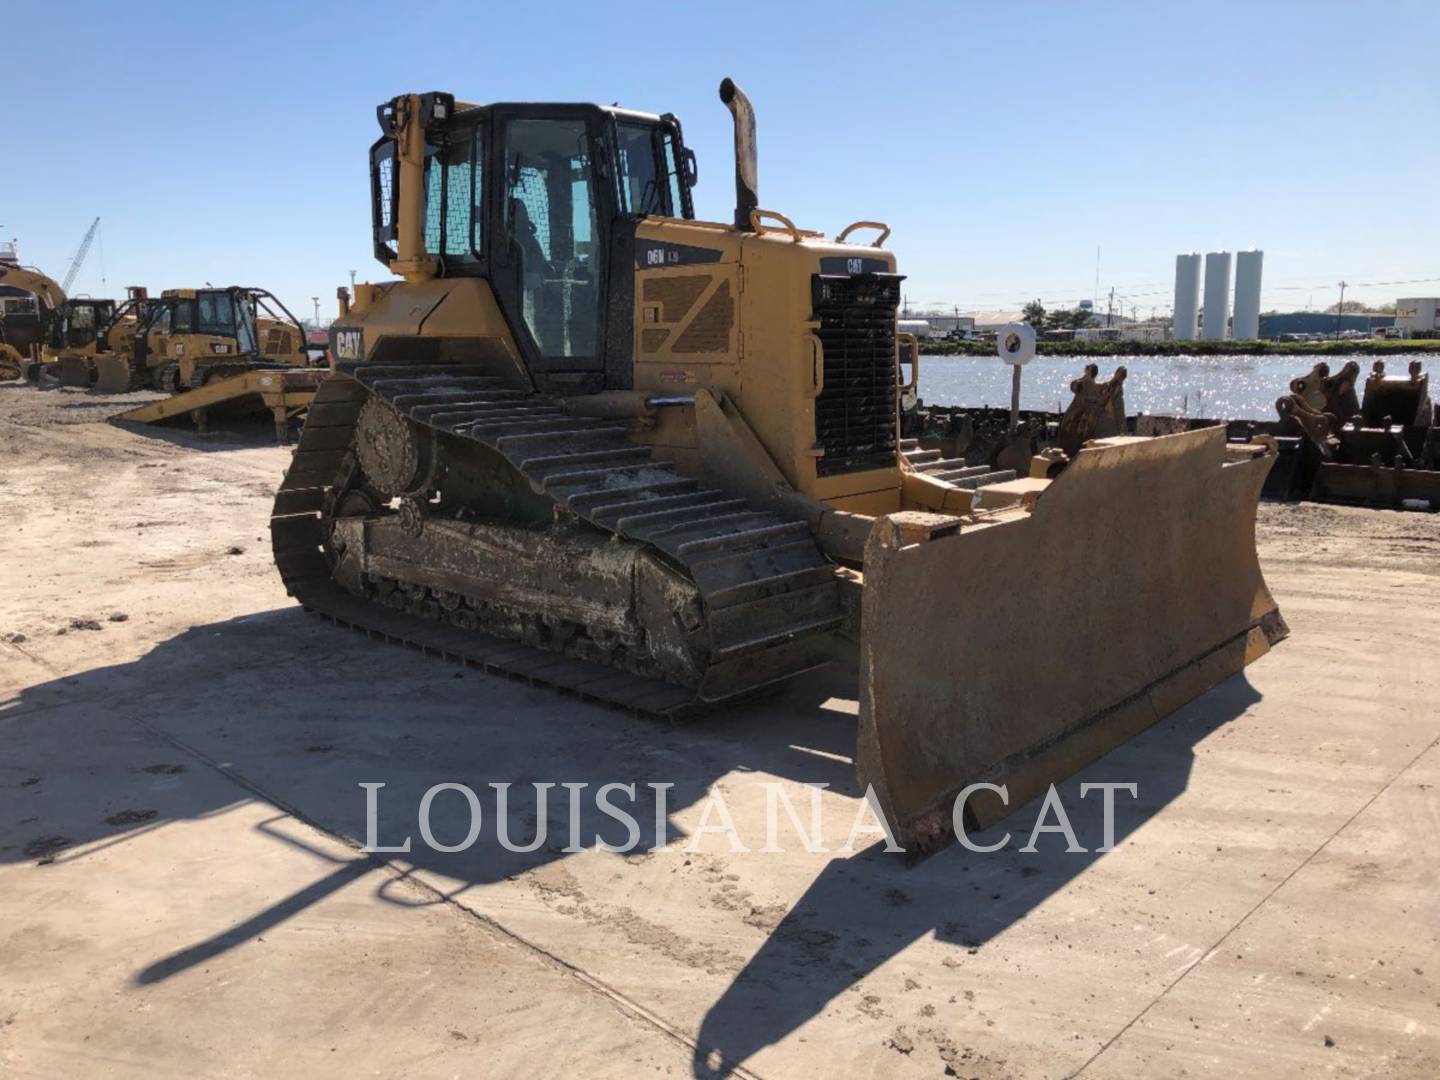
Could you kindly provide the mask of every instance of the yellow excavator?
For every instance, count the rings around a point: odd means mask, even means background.
[[[840,659],[858,670],[857,766],[900,842],[913,851],[944,842],[954,826],[954,796],[975,781],[1006,785],[1014,807],[1262,655],[1287,630],[1258,568],[1254,531],[1257,496],[1275,455],[1273,442],[1229,446],[1222,427],[1156,438],[1104,437],[1035,457],[1025,475],[972,468],[899,438],[898,399],[917,382],[918,343],[896,331],[901,279],[882,223],[858,220],[830,239],[758,204],[755,115],[743,91],[726,79],[719,94],[733,115],[737,197],[733,223],[695,220],[690,193],[698,173],[677,117],[583,104],[462,104],[446,93],[405,94],[382,105],[370,162],[374,254],[396,279],[343,290],[330,344],[336,372],[319,387],[272,512],[274,558],[289,594],[341,625],[644,714],[665,716],[733,700]],[[962,821],[983,826],[1009,812],[996,793],[967,801]]]
[[[37,269],[0,262],[0,285],[26,293],[29,297],[7,297],[0,301],[0,381],[23,379],[42,362],[51,333],[67,304],[66,292],[58,283]]]

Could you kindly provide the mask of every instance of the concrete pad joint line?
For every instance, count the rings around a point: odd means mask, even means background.
[[[726,1060],[717,1048],[705,1047],[658,1015],[590,973],[500,923],[492,917],[464,904],[387,860],[376,860],[378,866],[388,872],[404,887],[409,887],[432,901],[438,900],[464,913],[490,933],[523,949],[561,973],[575,979],[609,1001],[617,1008],[698,1055],[714,1054],[718,1058],[717,1075],[752,1080],[765,1080],[760,1075],[738,1063]],[[253,781],[168,732],[142,719],[131,717],[133,723],[310,828],[355,852],[373,859],[353,838],[333,831]]]
[[[1440,744],[1439,735],[1424,747],[1342,823],[1333,832],[1231,926],[1193,963],[1163,989],[1074,1072],[1069,1077],[1079,1077],[1115,1043],[1140,1021],[1192,971],[1212,955],[1242,926],[1267,903],[1297,874],[1302,870],[1337,837],[1343,832],[1381,796],[1387,791],[1427,753]]]

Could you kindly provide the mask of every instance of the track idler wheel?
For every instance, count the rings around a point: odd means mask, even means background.
[[[366,400],[357,419],[354,440],[355,452],[367,480],[386,498],[419,494],[429,486],[434,472],[434,455],[430,436],[409,419],[401,415],[380,399],[372,397]]]

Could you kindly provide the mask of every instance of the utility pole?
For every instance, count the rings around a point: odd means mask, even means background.
[[[1344,296],[1347,283],[1343,280],[1339,283],[1340,289],[1340,299],[1337,308],[1336,339],[1340,338],[1343,324],[1344,304]]]
[[[1092,294],[1092,309],[1098,302],[1098,297],[1100,270],[1101,246],[1097,244],[1094,288]]]
[[[351,292],[353,298],[356,275],[357,271],[354,269],[349,270]]]

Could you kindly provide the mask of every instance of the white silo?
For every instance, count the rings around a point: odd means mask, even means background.
[[[1232,272],[1232,255],[1228,251],[1207,253],[1205,261],[1205,277],[1202,337],[1206,340],[1225,340],[1229,318]]]
[[[1237,252],[1235,264],[1235,286],[1232,325],[1232,337],[1237,340],[1253,340],[1259,337],[1259,323],[1263,253],[1260,249]]]
[[[1200,253],[1178,254],[1176,260],[1173,335],[1176,340],[1192,340],[1196,337],[1200,302],[1201,258]]]

